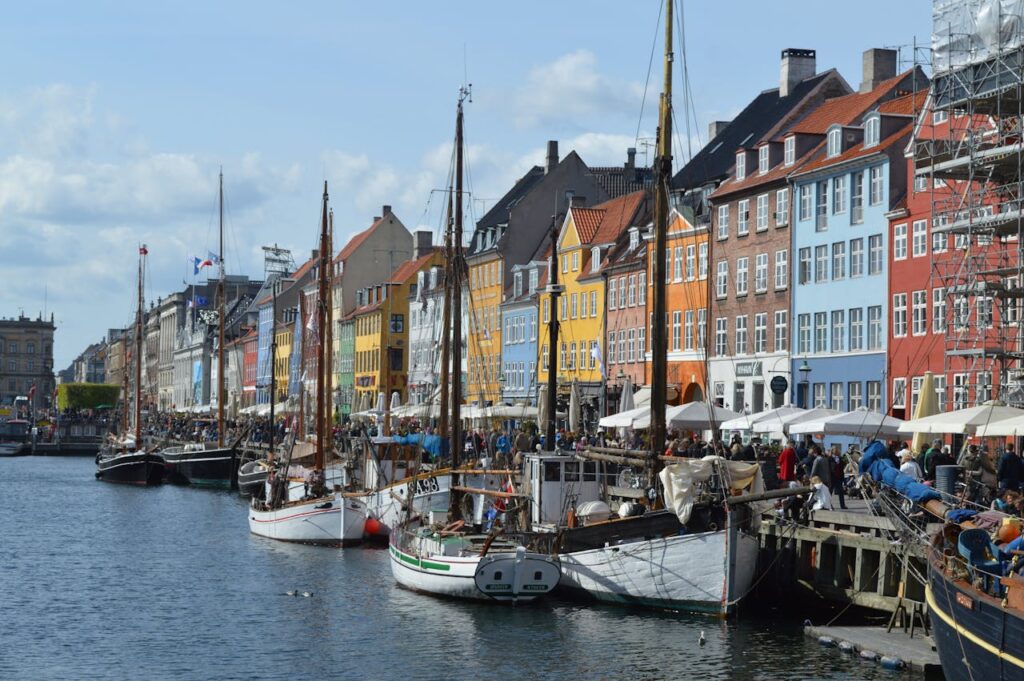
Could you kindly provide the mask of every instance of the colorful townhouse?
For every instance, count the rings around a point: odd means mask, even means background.
[[[277,324],[276,333],[276,343],[274,383],[276,387],[275,404],[282,402],[288,398],[288,392],[291,354],[293,348],[292,343],[295,331],[294,310],[289,310],[284,316],[282,321]]]
[[[284,277],[275,274],[271,275],[278,288],[277,319],[273,314],[273,298],[272,291],[256,301],[257,317],[257,352],[256,403],[260,405],[270,404],[271,362],[271,342],[278,324],[285,318],[286,312],[297,307],[299,292],[308,285],[319,251],[313,248],[309,259],[296,269],[294,273]]]
[[[622,231],[603,259],[600,270],[605,292],[604,299],[605,338],[602,350],[605,367],[606,381],[605,415],[621,411],[622,391],[628,379],[634,391],[648,382],[647,366],[649,362],[648,339],[647,335],[649,322],[648,301],[649,297],[647,276],[648,244],[643,238],[648,228],[649,216],[638,217],[635,224]],[[628,296],[629,282],[635,282],[635,296],[632,305]],[[646,197],[646,204],[642,211],[650,211],[650,200]],[[633,342],[634,352],[630,354],[630,338]],[[624,290],[625,298],[620,301],[620,295]]]
[[[910,72],[886,81],[872,91],[842,98],[844,106],[862,110],[864,103],[852,100],[865,94],[874,96],[867,110],[851,120],[837,111],[837,122],[828,126],[823,140],[807,162],[791,175],[795,203],[793,249],[797,256],[793,290],[793,317],[796,323],[796,345],[792,362],[792,375],[799,375],[798,403],[842,411],[864,407],[881,412],[886,402],[888,303],[893,301],[891,331],[901,337],[906,335],[906,308],[900,308],[900,295],[889,297],[889,271],[888,216],[906,201],[906,164],[903,154],[915,121],[914,108],[922,104],[925,93],[898,95],[913,91],[915,77],[926,88],[923,74]],[[928,257],[924,234],[913,244],[908,243],[904,224],[904,240],[894,239],[891,258],[906,259],[911,245],[918,257]]]
[[[439,390],[441,362],[441,339],[443,334],[444,266],[438,265],[419,272],[417,284],[410,292],[409,311],[409,363],[408,372],[410,401],[417,404],[424,404],[432,402]]]
[[[577,204],[571,205],[559,232],[556,262],[559,269],[558,283],[563,287],[558,306],[559,334],[558,362],[559,392],[567,395],[573,381],[577,384],[583,403],[586,422],[595,422],[606,397],[605,366],[602,361],[605,353],[602,343],[605,337],[605,280],[601,273],[603,262],[621,234],[645,215],[645,191],[636,191],[589,208]],[[638,306],[638,279],[626,277],[632,286],[628,296],[624,293],[617,295],[623,303]],[[543,384],[547,379],[548,370],[542,366],[538,379]],[[635,333],[632,342],[632,356],[638,357]]]
[[[537,390],[538,337],[541,332],[547,331],[540,326],[538,317],[540,294],[547,281],[547,258],[540,258],[521,265],[513,265],[512,270],[512,282],[505,293],[505,300],[501,305],[503,337],[502,370],[502,401],[507,404],[536,404]]]

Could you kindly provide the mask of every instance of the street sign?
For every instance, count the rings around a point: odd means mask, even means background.
[[[785,376],[777,375],[772,378],[770,382],[770,388],[773,394],[785,394],[788,388],[788,381]]]

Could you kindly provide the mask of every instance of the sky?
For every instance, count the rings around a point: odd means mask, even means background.
[[[473,99],[465,107],[471,217],[478,217],[534,164],[543,164],[546,140],[557,139],[563,156],[574,148],[589,165],[621,165],[628,147],[637,147],[640,163],[655,131],[662,49],[659,0],[522,0],[512,3],[462,1],[393,3],[240,1],[152,3],[102,1],[83,3],[38,1],[7,5],[0,31],[0,61],[4,64],[0,106],[0,316],[55,314],[55,366],[63,369],[90,343],[132,320],[138,244],[148,246],[147,302],[179,289],[192,272],[190,258],[217,250],[217,175],[223,167],[226,201],[225,262],[229,273],[263,277],[263,245],[289,247],[300,264],[316,244],[323,181],[328,180],[338,248],[389,204],[406,226],[439,232],[442,199],[434,190],[444,188],[449,172],[458,88],[471,82]],[[855,3],[814,0],[690,0],[681,5],[691,100],[681,98],[684,56],[676,44],[676,166],[705,142],[708,122],[732,118],[759,91],[778,86],[780,50],[789,47],[816,49],[818,70],[836,68],[855,89],[861,80],[861,53],[871,47],[899,47],[903,69],[912,65],[915,44],[928,46],[932,4],[926,0],[861,0]]]

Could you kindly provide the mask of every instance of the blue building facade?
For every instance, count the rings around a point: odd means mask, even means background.
[[[865,407],[882,412],[886,411],[886,381],[888,325],[890,321],[888,278],[889,259],[889,214],[906,193],[905,173],[899,172],[910,124],[910,117],[883,116],[876,110],[866,114],[858,126],[831,126],[820,154],[791,176],[794,227],[793,231],[792,306],[793,334],[792,357],[793,401],[797,406],[829,408],[844,411]]]
[[[272,302],[266,302],[258,307],[257,326],[257,334],[256,399],[256,404],[269,404],[270,400],[271,364],[272,359],[270,355],[273,338],[273,309]]]
[[[502,378],[502,401],[513,404],[525,402],[531,405],[536,405],[537,393],[538,326],[538,295],[540,276],[543,267],[542,263],[533,262],[512,267],[512,286],[502,306]]]

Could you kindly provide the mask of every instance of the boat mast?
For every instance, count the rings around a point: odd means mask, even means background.
[[[144,300],[143,291],[144,257],[147,253],[146,245],[142,245],[139,250],[138,285],[138,304],[135,335],[135,353],[136,357],[135,368],[135,383],[134,424],[136,449],[141,448],[141,408],[142,346],[143,316]]]
[[[122,419],[121,436],[125,439],[129,431],[129,420],[128,413],[130,404],[128,395],[129,381],[129,375],[130,371],[128,361],[128,342],[127,329],[126,328],[122,336],[122,381],[121,402],[120,406]]]
[[[450,184],[448,191],[448,206],[444,248],[445,260],[443,279],[443,290],[441,354],[441,362],[439,379],[440,407],[438,426],[439,433],[442,443],[448,440],[450,395],[451,339],[451,314],[453,270],[451,264],[453,256],[452,249],[453,209],[453,191]]]
[[[671,115],[673,0],[666,0],[664,82],[659,111],[659,123],[657,136],[658,154],[655,163],[654,196],[654,251],[652,267],[653,289],[652,346],[651,428],[648,473],[648,488],[654,488],[660,455],[664,449],[666,430],[667,347],[666,326],[666,261],[669,208],[668,193],[672,165],[671,144]]]
[[[452,309],[452,353],[455,377],[452,381],[451,412],[451,467],[456,471],[461,464],[462,433],[461,414],[462,387],[461,383],[462,331],[462,282],[465,265],[462,245],[463,235],[463,101],[468,98],[470,92],[468,87],[460,87],[457,108],[455,148],[456,147],[454,214],[451,267],[453,275],[451,283]],[[461,513],[461,494],[454,489],[459,483],[459,476],[453,472],[451,478],[450,515],[457,518]]]
[[[218,369],[217,376],[217,400],[218,408],[217,412],[218,424],[217,436],[218,448],[222,448],[224,444],[224,355],[225,333],[225,276],[223,238],[224,204],[223,195],[223,174],[222,169],[219,175],[219,248],[218,252],[219,274],[218,290],[219,308]]]
[[[332,429],[334,420],[333,395],[332,387],[333,381],[333,245],[333,208],[328,214],[328,227],[324,260],[325,266],[325,294],[323,307],[324,311],[324,323],[322,332],[324,348],[324,370],[325,392],[324,423],[326,451],[331,451],[333,447]]]
[[[555,451],[555,442],[557,394],[558,355],[556,351],[559,333],[559,324],[557,316],[557,305],[560,292],[558,281],[558,215],[554,214],[552,218],[551,233],[551,257],[549,261],[548,290],[550,294],[549,303],[549,359],[546,400],[547,418],[545,434],[545,447],[547,451]]]
[[[316,398],[315,413],[316,443],[314,469],[320,471],[324,469],[325,449],[327,444],[324,418],[325,406],[324,356],[325,352],[324,333],[324,326],[326,319],[326,307],[328,292],[328,272],[330,260],[328,250],[329,246],[328,225],[328,202],[327,181],[324,185],[318,273],[318,295],[316,312],[316,322],[320,339],[317,345],[316,368]]]
[[[270,358],[271,365],[270,398],[270,439],[268,453],[268,460],[273,460],[274,452],[274,409],[276,397],[276,363],[277,343],[276,339],[277,323],[277,306],[278,280],[275,279],[272,284],[272,310],[271,333]]]

